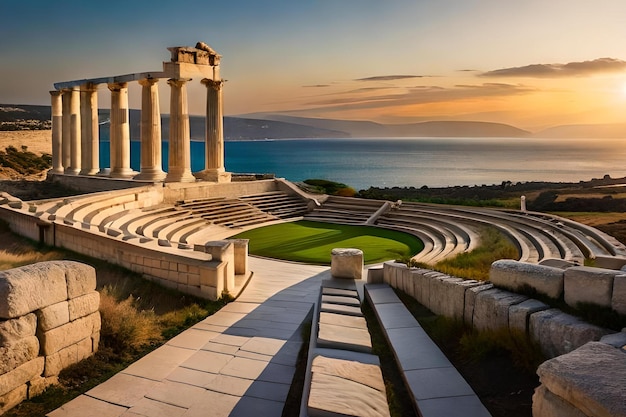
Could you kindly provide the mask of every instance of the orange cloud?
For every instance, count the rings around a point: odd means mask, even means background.
[[[590,61],[576,62],[572,62],[564,64],[535,64],[519,67],[506,68],[485,72],[478,75],[482,77],[521,77],[544,78],[569,77],[576,77],[593,75],[599,73],[619,72],[626,71],[626,61],[613,58],[601,58]]]

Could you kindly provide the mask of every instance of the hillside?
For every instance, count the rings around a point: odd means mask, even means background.
[[[626,123],[620,124],[583,124],[558,126],[543,130],[533,134],[534,137],[545,138],[607,138],[626,138]]]

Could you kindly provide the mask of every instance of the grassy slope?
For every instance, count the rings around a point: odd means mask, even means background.
[[[239,234],[236,238],[250,239],[249,252],[254,255],[317,264],[329,264],[332,248],[356,248],[364,251],[364,260],[366,264],[401,258],[416,254],[424,248],[422,242],[414,236],[405,233],[373,227],[344,225],[304,221],[285,223],[255,229]]]

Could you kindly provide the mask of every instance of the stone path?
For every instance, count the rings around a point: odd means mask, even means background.
[[[298,353],[302,344],[299,327],[309,316],[318,297],[322,279],[330,277],[330,268],[250,258],[250,266],[254,276],[239,298],[211,316],[169,341],[163,346],[133,364],[104,383],[50,413],[48,417],[136,417],[255,416],[280,416],[292,382]]]

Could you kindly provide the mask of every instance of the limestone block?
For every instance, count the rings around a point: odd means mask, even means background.
[[[4,394],[0,395],[0,415],[4,414],[7,411],[19,404],[27,398],[28,392],[28,386],[25,384],[23,384],[18,387]]]
[[[614,277],[621,272],[608,269],[581,266],[570,268],[564,272],[564,299],[567,304],[575,308],[578,302],[591,303],[607,307],[611,307],[611,303]]]
[[[37,357],[39,352],[39,341],[36,336],[32,335],[9,343],[3,344],[0,348],[0,374],[8,372]]]
[[[555,267],[560,269],[564,269],[575,266],[578,266],[578,264],[573,262],[567,261],[563,259],[557,258],[544,258],[537,264],[544,266],[548,266]],[[596,259],[597,261],[597,256]]]
[[[526,300],[527,297],[517,294],[495,288],[480,292],[476,296],[473,317],[473,327],[479,330],[496,330],[502,328],[508,328],[509,324],[509,308]]]
[[[405,264],[393,262],[385,262],[383,265],[383,274],[384,282],[388,284],[393,287],[392,282],[393,280],[395,284],[396,268],[407,268]]]
[[[362,279],[363,267],[363,251],[351,248],[334,248],[331,252],[331,275],[336,278],[342,278],[358,280]]]
[[[0,347],[8,343],[14,342],[30,336],[34,336],[36,331],[37,321],[36,315],[32,313],[21,317],[4,321],[0,321]]]
[[[626,275],[616,275],[614,278],[613,287],[612,302],[611,300],[612,309],[621,314],[626,316]]]
[[[490,274],[490,280],[495,286],[513,291],[518,290],[526,285],[530,286],[539,292],[555,299],[559,298],[563,292],[563,288],[564,270],[560,268],[549,266],[532,264],[513,260],[498,260],[491,265]]]
[[[597,342],[591,342],[567,354],[549,360],[540,365],[537,372],[543,385],[550,391],[583,412],[586,416],[609,417],[626,417],[626,403],[623,394],[626,383],[626,360],[623,352],[608,345]]]
[[[25,266],[0,272],[0,297],[3,301],[0,305],[0,318],[8,319],[21,316],[50,305],[67,300],[67,287],[64,269],[59,262],[50,261]]]
[[[62,301],[62,302],[54,304],[36,311],[38,322],[39,331],[47,331],[65,324],[69,323],[70,319],[68,303],[67,301]]]
[[[71,365],[75,364],[88,357],[93,353],[91,337],[88,337],[76,343],[64,348],[53,354],[45,357],[45,370],[43,376],[48,377],[57,376],[62,370]]]
[[[548,309],[531,314],[530,318],[529,331],[532,338],[539,343],[544,354],[550,358],[570,352],[590,341],[597,341],[603,336],[610,333],[608,330],[585,322],[578,318],[565,313],[557,309]]]
[[[400,282],[399,289],[408,295],[413,296],[412,291],[413,293],[413,286],[412,279],[411,268],[404,269],[398,270]]]
[[[600,342],[610,345],[617,348],[622,348],[626,346],[626,332],[621,332],[610,334],[605,336],[600,339]]]
[[[425,269],[412,269],[411,271],[414,287],[413,291],[414,293],[414,297],[420,304],[426,305],[430,294],[429,290],[430,286],[430,280],[424,274],[430,271]]]
[[[4,374],[0,375],[0,396],[4,395],[24,384],[25,384],[36,376],[40,376],[42,374],[44,366],[44,357],[37,357]]]
[[[249,268],[248,261],[249,243],[249,239],[232,239],[229,241],[233,242],[234,248],[234,262],[235,274],[239,275],[248,273]]]
[[[94,333],[100,331],[100,314],[97,312],[88,316],[80,318],[61,326],[40,334],[41,346],[41,351],[44,356],[49,356],[59,351],[64,348],[69,346],[89,337]]]
[[[528,299],[516,305],[512,305],[509,309],[509,328],[519,330],[525,333],[528,331],[529,321],[530,315],[536,312],[549,309],[551,307],[540,301],[532,299]]]
[[[439,277],[431,280],[430,285],[430,309],[434,314],[450,317],[454,315],[454,306],[459,304],[458,300],[451,299],[456,295],[464,295],[454,293],[454,287],[464,280],[453,277],[445,276],[447,277]],[[464,298],[460,303],[461,307],[464,303]],[[462,315],[462,306],[461,308],[461,317]]]
[[[489,283],[469,288],[465,293],[464,322],[469,325],[473,327],[473,320],[474,312],[476,297],[480,292],[489,290],[493,288],[493,284]]]
[[[97,291],[93,291],[82,296],[69,300],[68,304],[69,306],[69,318],[71,322],[81,317],[87,316],[99,310],[100,295]]]
[[[311,370],[312,374],[310,392],[307,407],[308,415],[312,417],[329,416],[390,416],[385,391],[384,384],[380,367],[376,365],[366,364],[350,360],[329,358],[318,356],[313,359]]]
[[[27,398],[31,399],[43,393],[50,386],[58,384],[58,376],[50,377],[43,377],[35,376],[28,384],[28,389]]]
[[[66,273],[68,299],[72,299],[84,295],[93,291],[96,289],[96,269],[89,265],[77,262],[67,261],[59,261],[62,262]]]
[[[532,399],[532,411],[533,417],[588,417],[588,416],[560,397],[552,393],[542,385],[536,389]]]
[[[626,264],[626,257],[618,256],[608,256],[596,255],[594,261],[594,265],[599,268],[603,268],[617,270],[621,270]]]
[[[367,271],[367,283],[370,284],[379,284],[384,282],[384,273],[383,268],[369,268]]]

